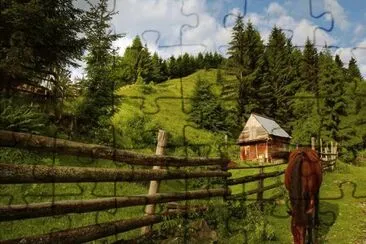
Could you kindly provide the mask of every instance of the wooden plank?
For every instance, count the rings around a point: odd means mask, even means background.
[[[59,183],[82,182],[107,182],[124,181],[128,182],[154,180],[182,179],[206,177],[227,177],[231,176],[231,173],[222,171],[197,171],[175,170],[126,170],[106,168],[73,167],[55,167],[40,165],[30,165],[8,164],[4,164],[0,163],[0,184],[10,184],[33,183]]]
[[[81,213],[105,210],[126,207],[169,202],[174,201],[178,201],[200,199],[230,195],[230,189],[220,188],[214,189],[200,190],[172,193],[163,193],[152,195],[144,195],[110,198],[106,198],[87,200],[73,200],[50,202],[26,204],[12,205],[0,206],[0,221],[6,221],[42,217],[60,215],[72,213]]]
[[[22,148],[44,152],[58,153],[63,154],[84,157],[104,159],[136,165],[143,165],[150,166],[155,165],[168,167],[169,166],[177,166],[181,167],[186,166],[221,165],[224,165],[228,163],[228,159],[220,158],[188,158],[167,156],[145,155],[100,145],[83,143],[61,139],[35,135],[27,133],[16,132],[0,130],[0,146],[5,147],[9,147]]]

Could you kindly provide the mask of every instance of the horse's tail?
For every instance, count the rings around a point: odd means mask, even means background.
[[[302,167],[302,163],[304,158],[303,152],[297,154],[295,160],[294,167],[291,173],[291,182],[289,194],[290,195],[290,199],[293,211],[295,211],[295,218],[294,220],[296,224],[301,225],[306,225],[307,221],[306,210],[306,202],[303,193],[302,188],[302,181],[301,177],[302,175],[301,171]]]

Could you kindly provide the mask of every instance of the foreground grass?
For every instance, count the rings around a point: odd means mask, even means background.
[[[333,172],[325,173],[320,195],[320,213],[321,227],[320,229],[321,243],[362,243],[365,239],[365,224],[366,214],[362,211],[362,207],[361,203],[366,201],[366,166],[358,167],[338,162],[337,169]],[[292,243],[290,228],[290,219],[286,213],[288,208],[284,203],[276,207],[271,215],[268,216],[268,220],[271,225],[275,227],[275,232],[278,240],[272,243]],[[354,195],[351,193],[355,190]]]

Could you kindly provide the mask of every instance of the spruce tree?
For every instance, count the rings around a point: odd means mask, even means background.
[[[171,56],[169,59],[168,66],[168,70],[170,78],[174,78],[178,77],[178,65],[176,60],[174,56]]]
[[[289,96],[294,95],[294,94],[291,88],[291,82],[293,82],[294,76],[293,70],[291,69],[292,55],[293,48],[291,42],[286,37],[283,31],[275,26],[272,30],[269,39],[268,46],[266,47],[265,54],[268,64],[268,72],[265,81],[270,83],[271,88],[270,102],[265,105],[270,107],[272,112],[271,117],[275,118],[285,129],[289,129],[289,118],[291,118],[290,101]]]
[[[236,20],[236,22],[233,28],[232,39],[229,44],[228,54],[229,56],[227,63],[227,67],[230,73],[236,76],[239,85],[238,90],[238,118],[248,119],[250,113],[256,111],[258,108],[258,104],[256,101],[254,87],[258,87],[262,82],[261,77],[262,77],[259,71],[261,66],[260,65],[261,59],[263,55],[264,47],[263,42],[258,31],[254,27],[250,21],[245,28],[241,15]]]
[[[56,70],[66,70],[68,66],[77,66],[76,61],[81,59],[86,43],[85,37],[81,33],[83,32],[85,24],[83,17],[84,11],[75,7],[72,0],[56,1],[52,0],[32,1],[23,1],[1,0],[0,29],[1,29],[0,42],[0,75],[1,79],[0,86],[0,90],[4,88],[9,91],[11,87],[15,87],[20,84],[41,85],[46,80],[56,87],[58,78]]]
[[[338,141],[340,140],[340,125],[341,117],[346,115],[346,105],[344,85],[344,79],[343,75],[342,70],[338,65],[333,59],[328,49],[320,56],[319,61],[319,74],[318,72],[319,86],[320,90],[319,94],[322,98],[323,102],[321,109],[322,122],[324,135],[331,139]]]
[[[199,69],[203,69],[204,67],[204,57],[202,53],[200,52],[199,52],[196,59],[197,68]]]
[[[112,115],[113,95],[115,84],[111,74],[113,55],[112,42],[118,39],[121,35],[112,34],[108,31],[110,27],[110,22],[114,13],[109,11],[107,5],[107,0],[102,0],[95,5],[90,4],[90,10],[87,12],[86,17],[88,24],[85,32],[88,42],[88,49],[89,53],[86,57],[86,73],[87,71],[85,98],[84,103],[81,109],[81,119],[85,126],[84,125],[85,132],[90,132],[90,125],[92,128],[101,127],[106,127],[108,118]]]
[[[140,54],[138,60],[138,69],[140,72],[141,76],[143,79],[145,83],[150,83],[148,82],[152,81],[153,66],[152,62],[151,55],[146,45],[145,46],[140,52]]]
[[[123,58],[123,64],[126,68],[125,72],[126,74],[126,78],[128,83],[132,83],[136,82],[140,65],[141,54],[142,56],[143,54],[143,50],[144,48],[142,44],[141,40],[139,36],[136,36],[133,40],[132,45],[126,48]]]
[[[205,80],[198,78],[195,85],[193,94],[191,100],[192,110],[190,114],[190,121],[194,122],[201,128],[217,132],[223,131],[227,130],[226,122],[227,112],[222,105],[210,88],[210,84]]]
[[[302,59],[302,61],[300,65],[300,72],[302,84],[301,85],[302,88],[315,94],[319,93],[318,92],[318,59],[318,55],[317,50],[312,42],[307,38],[304,49]]]

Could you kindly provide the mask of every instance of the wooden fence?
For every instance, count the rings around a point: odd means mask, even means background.
[[[281,192],[274,195],[266,199],[263,198],[263,192],[284,186],[284,183],[280,181],[264,187],[264,180],[268,178],[272,178],[280,176],[286,172],[283,170],[279,170],[266,173],[264,171],[265,169],[286,164],[289,152],[277,152],[272,154],[272,158],[276,158],[286,160],[282,163],[264,165],[252,166],[248,167],[246,166],[227,168],[233,170],[259,169],[259,173],[254,175],[250,175],[239,178],[233,179],[228,179],[228,185],[232,185],[243,184],[251,182],[258,182],[258,188],[237,194],[233,194],[227,197],[227,199],[246,199],[247,196],[256,194],[256,201],[260,204],[260,208],[263,209],[263,202],[266,200],[272,200],[278,198],[283,194]],[[329,170],[333,170],[337,159],[338,158],[337,143],[330,142],[325,146],[322,145],[322,141],[321,139],[318,152],[321,159],[322,167],[324,171]],[[314,136],[311,139],[311,148],[316,150],[316,142]]]
[[[155,166],[152,170],[139,167],[132,169],[98,168],[35,165],[11,164],[0,161],[0,184],[47,183],[112,182],[144,182],[148,181],[157,182],[162,180],[179,179],[208,178],[216,177],[227,178],[232,174],[224,170],[229,161],[221,158],[190,158],[162,156],[162,152],[166,143],[159,140],[156,156],[140,154],[99,145],[88,144],[24,133],[5,131],[0,131],[0,146],[17,148],[77,156],[90,157],[97,159],[107,159],[119,163],[144,166]],[[149,206],[159,203],[164,203],[197,199],[205,199],[213,197],[223,197],[230,194],[230,188],[221,186],[216,188],[200,190],[191,190],[182,192],[158,193],[157,189],[149,190],[149,194],[132,196],[102,198],[87,200],[69,200],[37,203],[4,205],[0,206],[0,221],[8,221],[76,213],[82,213],[134,206],[146,206],[147,210],[144,216],[92,225],[60,231],[42,235],[21,238],[12,240],[0,241],[0,243],[57,243],[77,243],[90,241],[162,222],[167,216],[172,218],[178,216],[183,211],[166,211],[161,214],[156,214]],[[218,166],[216,170],[205,169],[201,166],[213,166]],[[180,169],[186,167],[194,167],[200,165],[199,169]],[[179,166],[180,170],[172,168]]]
[[[282,195],[283,191],[266,199],[263,198],[263,192],[284,186],[282,180],[265,187],[263,180],[284,175],[284,169],[269,172],[265,172],[265,169],[286,164],[286,160],[282,163],[253,166],[228,167],[229,160],[220,158],[189,158],[164,156],[164,148],[166,144],[166,136],[163,130],[159,132],[156,156],[139,154],[127,151],[99,145],[88,144],[24,133],[4,131],[0,131],[0,146],[20,148],[62,154],[112,160],[117,163],[144,166],[154,166],[153,169],[140,168],[136,169],[122,169],[77,167],[34,165],[10,164],[0,161],[0,184],[87,182],[141,182],[151,181],[148,194],[144,195],[102,198],[87,200],[72,200],[0,206],[0,221],[8,221],[68,214],[73,213],[82,213],[134,206],[145,206],[145,215],[138,217],[54,232],[48,234],[4,241],[0,241],[0,243],[16,243],[20,240],[24,243],[48,243],[61,242],[70,243],[91,241],[142,227],[142,235],[151,232],[150,226],[164,221],[165,216],[173,218],[179,215],[183,211],[166,211],[161,214],[155,214],[155,204],[217,197],[221,197],[227,200],[247,199],[249,195],[255,195],[261,209],[263,209],[263,201],[276,199]],[[190,190],[182,192],[159,193],[159,181],[175,179],[203,178],[219,177],[224,179],[225,185],[210,189]],[[330,149],[320,144],[320,150],[324,169],[333,168],[337,157],[337,144],[331,144]],[[237,194],[231,194],[229,186],[246,184],[252,182],[257,182],[258,188]],[[258,169],[258,174],[244,176],[237,178],[231,178],[230,170],[247,170]],[[216,166],[209,168],[202,168],[202,166]],[[172,167],[178,167],[184,169],[172,169]],[[183,167],[193,167],[187,170]],[[199,169],[193,168],[199,165]]]

